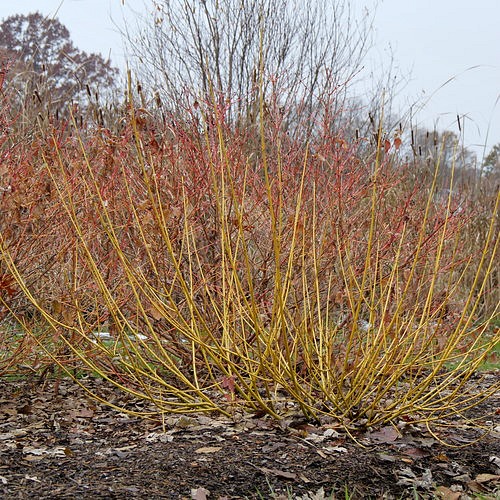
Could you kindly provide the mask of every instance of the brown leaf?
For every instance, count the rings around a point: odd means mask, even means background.
[[[488,491],[487,488],[478,482],[476,481],[471,481],[467,483],[468,490],[469,489],[475,493],[483,493]]]
[[[164,314],[160,311],[153,305],[151,305],[147,311],[152,318],[157,321],[158,321],[164,318]]]
[[[347,448],[340,446],[329,446],[327,447],[323,447],[323,451],[330,454],[335,453],[345,453],[348,451]]]
[[[75,454],[69,447],[65,447],[63,450],[64,454],[69,457],[74,456]]]
[[[411,447],[413,448],[408,448],[403,451],[404,454],[411,457],[418,458],[425,457],[429,455],[429,452],[426,451],[421,448],[415,447]]]
[[[222,382],[221,384],[223,388],[227,389],[230,393],[234,393],[235,389],[235,377],[236,376],[232,375],[228,377],[223,377]]]
[[[222,447],[202,447],[195,450],[195,453],[200,454],[216,453],[222,449]]]
[[[380,443],[391,443],[395,441],[400,437],[400,433],[395,427],[391,426],[386,426],[377,431],[367,434],[371,439]]]
[[[32,406],[28,404],[27,404],[17,409],[18,414],[27,415],[32,414],[33,410]]]
[[[485,473],[481,473],[483,474],[478,474],[475,479],[478,483],[484,483],[492,481],[499,481],[500,479],[500,475],[491,474]]]
[[[439,486],[437,489],[438,497],[442,499],[443,500],[459,500],[461,496],[461,492],[456,492],[448,488],[443,486]]]
[[[80,409],[75,409],[70,411],[69,413],[72,419],[73,418],[90,418],[94,416],[94,411],[88,408],[78,408]]]
[[[259,471],[260,470],[265,474],[271,474],[277,477],[279,477],[287,479],[292,479],[292,480],[296,479],[297,475],[295,473],[281,470],[262,467],[259,467]]]
[[[207,500],[207,497],[211,495],[210,494],[209,490],[208,490],[204,488],[197,488],[191,490],[191,498],[194,500]]]

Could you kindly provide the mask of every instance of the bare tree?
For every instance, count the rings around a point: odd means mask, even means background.
[[[258,98],[261,91],[267,105],[278,111],[287,110],[283,122],[294,123],[299,115],[313,121],[319,109],[326,104],[341,108],[350,82],[360,71],[371,40],[371,19],[368,14],[357,22],[349,0],[317,0],[313,2],[298,0],[152,0],[152,9],[135,30],[129,26],[126,33],[135,70],[142,84],[153,89],[167,106],[179,110],[193,103],[194,98],[212,102],[214,96],[230,123],[253,122],[258,114]]]

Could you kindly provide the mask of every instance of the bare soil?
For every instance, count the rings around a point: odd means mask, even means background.
[[[0,380],[0,499],[111,499],[134,498],[161,499],[189,499],[290,498],[316,500],[327,498],[346,498],[346,490],[352,499],[435,498],[454,500],[473,498],[500,498],[500,395],[496,395],[467,414],[469,418],[487,414],[477,422],[493,430],[479,440],[482,431],[459,420],[444,422],[431,432],[422,425],[408,424],[356,431],[351,437],[333,421],[313,425],[296,416],[278,422],[265,416],[235,414],[234,419],[213,415],[172,415],[160,420],[143,420],[117,411],[88,397],[82,389],[69,380],[61,381],[57,392],[50,381],[41,386],[27,380],[13,381]],[[470,383],[479,385],[498,381],[500,371],[492,371]],[[118,401],[124,396],[108,387],[108,396]],[[104,384],[98,380],[87,383]]]

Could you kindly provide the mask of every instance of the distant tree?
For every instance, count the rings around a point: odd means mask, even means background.
[[[74,46],[67,28],[56,19],[44,17],[40,12],[24,15],[14,15],[7,18],[0,24],[0,54],[3,62],[9,66],[7,81],[10,86],[14,86],[23,97],[37,99],[48,98],[50,103],[63,107],[65,103],[77,100],[86,92],[86,85],[106,90],[113,86],[118,73],[111,63],[98,54],[89,54]]]
[[[500,143],[494,145],[484,160],[483,165],[483,169],[485,173],[489,176],[493,176],[500,177]]]
[[[475,153],[463,145],[463,142],[457,134],[451,131],[446,131],[440,132],[436,130],[431,131],[426,129],[421,129],[412,131],[412,141],[411,146],[415,160],[421,165],[427,168],[432,176],[435,168],[438,164],[440,174],[438,180],[438,184],[442,188],[447,188],[450,184],[452,169],[454,172],[453,176],[455,188],[462,189],[467,185],[468,187],[475,185],[480,173],[477,168],[477,158]]]

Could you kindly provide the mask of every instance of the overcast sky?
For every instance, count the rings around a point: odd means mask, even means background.
[[[420,110],[415,120],[420,126],[457,131],[456,115],[465,116],[465,142],[481,156],[485,142],[487,151],[500,140],[500,63],[500,0],[387,0],[353,0],[357,7],[371,9],[378,3],[375,25],[376,44],[367,63],[367,71],[380,66],[379,62],[388,60],[391,54],[400,73],[409,79],[397,98],[398,105],[405,111],[423,96],[427,103],[424,109]],[[124,66],[124,54],[120,35],[115,23],[120,23],[123,17],[122,0],[2,0],[0,4],[0,19],[16,13],[28,13],[37,10],[46,15],[54,15],[57,10],[60,21],[69,29],[76,46],[89,52],[98,52],[110,57],[116,65]],[[144,0],[125,0],[125,11],[130,17],[129,8],[143,10]]]

